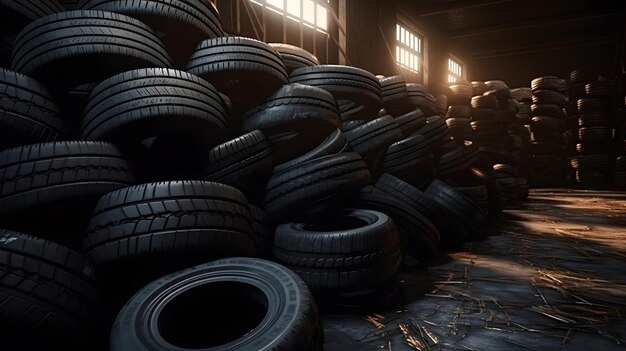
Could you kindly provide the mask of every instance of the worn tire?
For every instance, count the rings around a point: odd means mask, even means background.
[[[20,341],[20,347],[15,349],[22,349],[30,342],[45,342],[39,339],[73,344],[84,342],[93,324],[98,302],[98,293],[95,286],[94,270],[82,255],[58,244],[32,236],[0,228],[0,302],[0,325],[5,333],[10,331],[27,334],[29,339]],[[11,347],[14,341],[4,340],[5,347]]]
[[[180,136],[184,139],[196,141],[199,145],[212,146],[225,139],[227,126],[226,115],[222,101],[217,91],[212,85],[200,78],[188,73],[171,69],[149,68],[125,72],[107,79],[94,88],[90,95],[81,127],[83,140],[105,140],[123,144],[137,144],[146,138],[158,136]]]
[[[134,0],[130,1],[122,0],[83,0],[79,5],[82,10],[98,10],[119,13],[136,18],[149,26],[156,32],[160,34],[160,38],[171,56],[175,67],[183,69],[196,46],[200,41],[206,38],[220,37],[224,35],[218,11],[211,2],[199,0]]]
[[[321,293],[355,291],[381,286],[393,279],[400,269],[402,260],[399,236],[394,221],[384,213],[368,210],[341,210],[321,214],[315,219],[303,222],[291,222],[279,225],[275,232],[274,251],[275,258],[302,277],[309,287],[315,292]]]
[[[255,129],[261,130],[267,137],[273,148],[276,162],[280,163],[288,161],[302,155],[321,143],[327,135],[341,126],[341,121],[336,103],[332,95],[325,90],[315,87],[298,84],[289,84],[281,87],[266,101],[252,108],[242,116],[242,129],[245,133]]]
[[[395,123],[394,117],[389,116],[383,116],[354,128],[349,131],[345,132],[345,136],[348,141],[352,151],[359,153],[363,158],[374,175],[378,174],[380,164],[385,152],[389,146],[403,138],[402,132]]]
[[[116,147],[108,143],[96,142],[54,142],[18,147],[0,152],[0,215],[9,216],[18,213],[29,213],[38,209],[69,205],[85,202],[89,203],[96,200],[100,195],[132,184],[134,180],[128,165]]]
[[[36,81],[24,75],[0,68],[0,150],[18,146],[65,139],[66,130],[60,117],[58,109],[45,87]]]
[[[275,174],[271,177],[267,186],[265,200],[266,204],[265,209],[269,216],[276,224],[305,213],[309,210],[322,210],[337,203],[331,203],[339,197],[370,183],[371,177],[365,163],[357,153],[347,152],[314,159],[302,163],[297,167],[291,168],[281,173]]]
[[[68,89],[86,83],[98,82],[124,71],[145,67],[171,67],[172,63],[163,45],[152,30],[140,21],[124,15],[101,11],[68,11],[44,17],[33,22],[20,32],[13,47],[11,65],[13,70],[26,74],[46,83],[61,85]]]
[[[287,74],[291,74],[295,70],[299,68],[312,66],[316,66],[321,65],[319,61],[314,55],[302,48],[295,46],[287,44],[281,43],[269,43],[268,45],[277,51],[282,59],[286,69]]]
[[[139,279],[145,282],[149,278],[168,273],[175,269],[223,257],[236,255],[251,256],[255,254],[254,243],[250,235],[250,213],[245,196],[236,189],[222,184],[202,181],[174,181],[138,185],[111,192],[101,197],[94,211],[88,226],[84,243],[84,250],[97,268],[107,272],[123,272],[124,267],[131,263],[136,271],[145,270]]]
[[[199,43],[195,51],[190,58],[185,71],[199,76],[214,84],[217,89],[233,100],[235,106],[243,110],[266,99],[281,86],[289,81],[282,59],[276,50],[265,43],[254,39],[242,37],[220,37],[204,40]]]
[[[154,281],[135,294],[120,312],[112,329],[110,343],[112,351],[185,350],[198,349],[231,351],[238,350],[290,350],[321,351],[323,347],[323,334],[320,317],[313,297],[301,278],[281,265],[265,260],[235,257],[198,265],[166,276]]]
[[[302,155],[293,159],[277,165],[274,168],[274,173],[279,173],[299,165],[304,162],[326,156],[349,151],[349,145],[342,132],[341,129],[337,129],[324,139],[318,146]]]
[[[426,125],[426,119],[423,112],[419,109],[414,109],[411,111],[394,118],[396,124],[400,129],[405,137],[410,136],[418,130]]]

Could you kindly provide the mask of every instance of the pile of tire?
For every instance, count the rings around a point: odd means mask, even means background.
[[[18,335],[21,349],[53,345],[63,349],[90,349],[109,340],[111,350],[230,349],[321,350],[324,332],[314,297],[369,296],[393,282],[407,256],[423,266],[441,249],[481,238],[488,218],[503,210],[516,173],[505,165],[485,165],[479,148],[465,135],[452,139],[447,123],[438,113],[448,108],[444,98],[438,101],[422,86],[395,77],[379,78],[355,66],[321,65],[313,55],[297,47],[223,34],[218,10],[205,0],[104,1],[98,0],[64,1],[73,11],[54,0],[0,1],[2,38],[0,56],[0,244],[0,327]],[[469,103],[468,89],[464,87],[463,104]]]
[[[597,72],[589,69],[578,69],[573,71],[570,76],[573,96],[577,97],[578,123],[578,143],[576,147],[577,155],[570,159],[570,164],[575,173],[576,184],[585,187],[607,187],[611,184],[613,176],[616,156],[615,151],[614,132],[617,111],[616,100],[617,87],[614,81],[604,79],[600,80]],[[584,86],[584,95],[581,90],[580,86]]]
[[[471,101],[473,90],[469,82],[460,82],[455,84],[450,85],[450,96],[447,97],[447,101],[450,105],[448,108],[446,115],[446,122],[449,128],[452,137],[458,145],[463,146],[466,139],[467,140],[473,140],[474,135],[471,123]]]
[[[567,162],[566,138],[564,133],[566,129],[567,116],[565,109],[567,103],[568,81],[551,75],[536,78],[531,81],[531,88],[533,92],[531,110],[531,138],[532,176],[530,180],[533,187],[560,187],[567,182],[568,167]]]
[[[530,177],[532,170],[532,164],[530,155],[531,147],[531,143],[530,139],[531,133],[531,129],[530,125],[532,120],[531,114],[532,96],[532,90],[528,87],[521,87],[517,88],[511,89],[511,97],[518,102],[518,111],[516,115],[516,119],[517,125],[515,129],[522,142],[522,147],[520,150],[518,171],[520,175],[527,179]]]

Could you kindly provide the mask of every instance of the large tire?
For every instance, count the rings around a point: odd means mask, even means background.
[[[296,166],[307,161],[325,156],[346,152],[349,150],[349,146],[341,130],[337,129],[323,140],[318,146],[299,157],[277,165],[274,168],[274,173],[279,173]]]
[[[106,194],[99,200],[88,227],[83,249],[96,267],[107,272],[115,272],[124,269],[130,262],[137,271],[146,270],[140,278],[144,283],[149,279],[183,267],[218,258],[236,255],[251,256],[255,254],[254,244],[250,235],[250,213],[245,196],[235,188],[217,183],[198,181],[178,181],[145,184],[122,189]]]
[[[334,96],[337,101],[341,100],[351,102],[343,105],[346,107],[341,109],[343,122],[357,119],[368,120],[374,119],[379,111],[382,107],[382,95],[380,83],[374,75],[364,70],[354,67],[335,65],[323,65],[321,66],[305,67],[293,71],[290,76],[291,83],[298,83],[315,86],[327,90]]]
[[[196,141],[199,145],[212,146],[226,138],[226,113],[221,99],[217,91],[211,84],[189,73],[170,69],[150,68],[130,71],[109,78],[94,88],[90,96],[82,124],[82,138],[88,140],[105,140],[125,144],[137,144],[146,138],[158,136],[182,136],[183,139]]]
[[[257,251],[260,257],[267,258],[272,257],[273,244],[274,238],[274,229],[271,225],[267,214],[261,209],[251,204],[249,206],[251,218],[251,231],[252,239],[254,240]]]
[[[386,77],[380,80],[382,91],[383,104],[387,112],[392,116],[397,117],[408,113],[415,109],[415,108],[411,106],[407,90],[406,83],[401,76],[392,76],[390,77]]]
[[[431,222],[416,208],[397,198],[391,197],[388,193],[376,192],[374,187],[365,187],[354,197],[354,206],[375,210],[388,214],[396,223],[406,236],[407,242],[406,253],[416,258],[422,263],[426,263],[436,254],[439,241],[439,232]]]
[[[276,162],[281,163],[297,157],[312,149],[334,130],[341,127],[341,121],[335,101],[331,94],[319,88],[297,84],[289,84],[278,89],[267,101],[252,108],[242,118],[242,130],[246,132],[256,129],[261,130],[266,135],[273,147]]]
[[[302,163],[298,166],[272,176],[267,186],[265,200],[266,204],[265,208],[270,218],[277,223],[294,218],[298,215],[305,214],[309,211],[321,210],[336,204],[337,197],[341,196],[368,184],[371,180],[370,174],[365,164],[359,155],[352,152],[348,152],[323,157]]]
[[[11,48],[18,33],[30,23],[39,18],[59,12],[65,11],[62,5],[57,0],[23,0],[19,1],[13,0],[0,0],[0,67],[9,67]]]
[[[325,293],[333,293],[363,290],[381,286],[393,279],[400,269],[402,259],[399,237],[394,221],[384,213],[368,210],[341,210],[321,214],[315,219],[304,222],[291,222],[279,225],[275,231],[274,254],[277,260],[301,276],[307,284],[314,292]]]
[[[171,274],[152,282],[132,297],[120,312],[111,332],[110,351],[159,351],[200,349],[228,351],[243,350],[288,350],[321,351],[323,347],[323,334],[320,317],[312,295],[302,279],[281,265],[265,260],[245,258],[229,258],[200,265]]]
[[[60,118],[58,109],[45,87],[36,81],[24,75],[0,68],[0,150],[18,146],[64,139],[65,129],[63,123]]]
[[[404,136],[407,137],[411,135],[421,128],[426,125],[426,119],[423,112],[419,109],[415,109],[407,113],[394,118],[396,124],[402,131]]]
[[[13,342],[8,339],[3,342],[5,348],[12,349],[10,345],[19,344],[15,349],[30,349],[26,346],[30,342],[40,342],[44,345],[44,340],[68,343],[84,342],[93,323],[98,301],[98,295],[95,285],[94,270],[82,255],[58,244],[45,240],[13,231],[0,229],[0,302],[0,325],[5,333],[15,332],[27,334],[28,339]]]
[[[269,45],[279,53],[282,59],[286,69],[287,74],[291,74],[295,70],[299,68],[312,66],[316,66],[321,65],[319,61],[314,55],[302,48],[295,46],[287,44],[281,43],[269,43]]]
[[[428,173],[428,167],[424,167],[424,163],[429,161],[432,162],[432,157],[423,135],[415,134],[392,144],[386,149],[382,165],[382,172],[388,173],[405,181],[414,186],[419,187],[426,181],[430,181],[433,175]]]
[[[187,64],[186,71],[199,76],[213,83],[219,91],[227,95],[234,102],[233,106],[236,106],[243,111],[253,105],[261,102],[267,98],[281,86],[289,81],[283,62],[279,54],[267,44],[257,40],[243,37],[220,37],[205,40],[199,43]]]
[[[480,209],[476,210],[466,197],[446,184],[438,180],[434,180],[427,189],[425,193],[435,201],[439,203],[452,218],[460,224],[459,229],[464,228],[468,228],[465,230],[459,230],[456,237],[448,237],[442,238],[447,243],[453,245],[462,243],[470,240],[478,228],[478,225],[483,216]]]
[[[258,130],[256,130],[217,146],[210,150],[208,159],[208,163],[203,172],[207,175],[204,179],[230,185],[241,190],[250,197],[252,195],[263,195],[265,187],[269,178],[272,174],[273,164],[272,150],[270,145],[262,132]]]
[[[10,149],[0,152],[0,216],[11,216],[15,214],[33,213],[37,209],[76,205],[83,202],[92,203],[103,194],[132,184],[134,180],[127,164],[116,147],[108,143],[96,142],[53,142],[26,146]]]
[[[11,66],[13,70],[26,74],[46,83],[61,85],[67,89],[73,88],[83,83],[98,82],[124,71],[145,67],[171,67],[172,63],[163,45],[152,30],[140,21],[124,15],[101,11],[70,11],[44,17],[33,22],[19,33],[13,48]]]
[[[175,67],[183,69],[192,53],[200,41],[206,38],[220,37],[224,35],[218,11],[210,1],[198,0],[133,0],[129,1],[123,0],[83,0],[79,7],[84,10],[99,10],[124,14],[136,18],[149,26],[158,33],[166,48],[172,57]]]
[[[360,154],[366,162],[375,176],[379,172],[380,164],[385,152],[390,145],[402,139],[403,135],[402,132],[395,123],[394,118],[390,116],[383,116],[345,132],[346,137],[352,150]]]

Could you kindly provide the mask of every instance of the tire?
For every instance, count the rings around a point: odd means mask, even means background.
[[[369,169],[376,175],[378,171],[379,164],[387,148],[392,144],[402,139],[402,132],[395,123],[393,117],[389,116],[384,116],[357,127],[345,133],[345,136],[348,141],[352,151],[359,153],[368,165]]]
[[[378,287],[392,280],[400,270],[402,259],[399,236],[394,221],[384,213],[368,210],[343,210],[320,214],[318,218],[303,222],[291,222],[279,225],[276,230],[274,245],[274,253],[276,260],[296,272],[315,293],[333,293],[362,290]]]
[[[9,67],[11,48],[18,33],[33,21],[39,18],[59,12],[65,11],[62,5],[57,0],[24,0],[20,1],[10,0],[0,0],[0,32],[2,35],[0,38],[0,67]]]
[[[607,171],[612,170],[614,165],[614,156],[609,154],[595,154],[590,155],[580,155],[571,159],[570,162],[571,165],[574,170],[580,170]]]
[[[412,111],[404,114],[394,118],[396,124],[406,138],[418,130],[426,125],[426,119],[423,112],[419,109],[415,109]]]
[[[210,147],[224,140],[227,132],[226,113],[221,99],[217,91],[211,84],[189,73],[170,69],[150,68],[125,72],[107,79],[94,88],[90,96],[81,127],[83,140],[104,140],[126,145],[138,144],[145,139],[157,136],[176,136],[196,142],[200,145]]]
[[[407,237],[407,246],[406,253],[414,257],[422,264],[429,262],[436,253],[439,240],[439,233],[437,229],[418,209],[411,206],[407,203],[398,198],[394,198],[385,193],[376,190],[372,187],[365,187],[357,194],[353,200],[355,206],[382,212],[390,216],[397,224],[400,229]]]
[[[403,180],[418,188],[424,181],[430,177],[430,174],[424,173],[425,167],[423,167],[425,158],[431,157],[428,145],[423,136],[419,134],[414,135],[391,144],[387,149],[384,156],[382,164],[382,172],[390,174]]]
[[[144,271],[138,279],[145,283],[150,279],[171,272],[176,269],[218,258],[236,255],[253,256],[255,252],[254,242],[251,237],[250,213],[245,196],[236,189],[222,184],[202,181],[173,181],[138,185],[111,192],[101,197],[94,211],[88,226],[84,243],[84,251],[97,268],[107,273],[123,274],[123,270],[130,264],[139,272]]]
[[[267,44],[257,40],[243,37],[220,37],[204,40],[199,43],[195,51],[190,58],[187,66],[186,71],[199,76],[214,84],[217,89],[233,100],[233,106],[237,106],[244,111],[251,106],[262,102],[284,84],[288,83],[289,79],[281,57],[278,52]]]
[[[532,97],[532,102],[535,104],[552,104],[564,107],[567,105],[566,99],[565,95],[557,91],[551,90],[534,90]]]
[[[315,159],[330,155],[338,154],[340,153],[349,151],[348,143],[340,129],[337,129],[323,140],[324,141],[314,148],[301,156],[275,166],[273,171],[275,174],[280,173],[297,166],[305,162]]]
[[[0,150],[25,145],[65,139],[66,130],[60,118],[58,109],[45,87],[36,81],[24,75],[0,68]]]
[[[377,78],[372,74],[364,70],[355,67],[335,65],[321,65],[323,66],[304,67],[291,72],[290,79],[291,83],[298,83],[315,86],[328,91],[334,96],[337,101],[342,100],[346,100],[353,103],[345,106],[351,106],[350,108],[342,109],[342,113],[341,117],[344,122],[357,119],[366,120],[371,120],[375,118],[378,112],[382,107],[382,95],[381,86]]]
[[[371,177],[364,162],[358,154],[353,152],[348,152],[323,157],[303,162],[298,166],[272,176],[267,185],[265,200],[265,209],[271,220],[275,223],[280,223],[295,218],[300,215],[325,209],[332,205],[337,205],[337,198],[370,183]]]
[[[456,238],[446,237],[445,241],[452,244],[456,244],[465,242],[471,239],[478,227],[483,215],[479,209],[460,193],[444,183],[438,180],[434,180],[425,192],[429,196],[435,201],[439,203],[455,220],[459,221],[460,225],[469,229],[468,231],[464,232],[459,231]]]
[[[0,152],[0,216],[8,218],[17,214],[25,214],[46,208],[74,206],[78,203],[92,203],[103,194],[132,184],[134,180],[128,165],[116,147],[108,143],[96,142],[54,142],[18,147]]]
[[[272,175],[273,163],[272,149],[262,132],[257,129],[251,132],[217,146],[210,150],[208,158],[208,164],[204,170],[206,180],[217,182],[230,185],[240,190],[249,196],[256,195],[262,196],[269,177]]]
[[[316,66],[321,65],[319,61],[314,55],[302,48],[295,46],[287,44],[281,43],[269,43],[268,45],[277,51],[280,55],[282,59],[286,69],[287,74],[291,74],[295,70],[299,68],[305,67]]]
[[[556,118],[561,119],[565,119],[566,115],[565,116],[565,111],[561,106],[552,104],[531,104],[531,116],[547,116]]]
[[[576,149],[577,153],[581,155],[604,154],[608,154],[612,153],[614,146],[611,141],[607,140],[602,141],[588,142],[580,143],[576,144]]]
[[[465,163],[464,153],[461,147],[456,146],[453,150],[442,154],[437,161],[437,175],[441,178],[445,178],[454,174],[463,171],[468,167]]]
[[[98,82],[124,71],[146,67],[171,67],[172,63],[163,45],[152,30],[141,22],[128,16],[100,11],[70,11],[47,16],[34,21],[19,33],[13,48],[11,64],[12,70],[31,76],[45,83],[60,84],[67,90],[85,83]]]
[[[470,106],[460,105],[453,105],[449,106],[447,111],[446,118],[456,118],[469,119],[471,115],[471,108]]]
[[[578,120],[578,125],[581,127],[610,127],[614,125],[614,119],[609,115],[605,113],[601,112],[592,113],[580,114]]]
[[[408,98],[408,94],[405,80],[400,76],[391,76],[380,79],[380,81],[382,92],[382,100],[386,111],[391,115],[395,117],[410,113],[414,108],[412,107]]]
[[[242,131],[247,132],[257,129],[261,130],[266,136],[271,144],[274,152],[275,162],[282,163],[297,158],[321,143],[325,137],[341,126],[341,121],[336,103],[332,95],[320,88],[298,84],[289,84],[283,86],[274,93],[267,101],[252,108],[242,116]]]
[[[486,186],[482,185],[476,185],[478,186],[462,187],[454,187],[455,190],[463,195],[468,199],[475,203],[481,210],[483,214],[482,220],[485,220],[489,214],[489,206],[488,191]]]
[[[323,335],[320,317],[312,295],[302,279],[285,267],[269,261],[247,258],[229,258],[203,264],[168,275],[150,283],[134,295],[120,312],[112,329],[110,343],[111,351],[186,350],[197,349],[230,351],[235,350],[293,350],[322,351]]]
[[[90,332],[99,300],[95,284],[94,270],[82,255],[58,244],[28,235],[0,228],[0,302],[0,325],[5,333],[11,331],[28,334],[29,339],[20,341],[20,347],[15,349],[22,349],[30,342],[65,342],[71,344],[84,342]],[[13,341],[5,340],[5,347],[11,345]]]
[[[342,123],[342,130],[344,134],[349,131],[368,122],[369,121],[363,120],[353,120],[351,121],[347,121]],[[386,115],[384,115],[380,117],[384,117]]]
[[[531,125],[531,130],[534,134],[539,131],[557,131],[562,129],[560,122],[557,118],[546,116],[537,116],[532,118]]]
[[[581,142],[601,142],[613,139],[613,129],[605,127],[583,127],[579,129],[579,138]]]
[[[199,0],[133,0],[129,1],[121,0],[83,0],[79,7],[84,10],[97,10],[118,13],[134,17],[151,27],[159,36],[171,56],[175,67],[182,69],[200,41],[206,38],[220,37],[224,35],[218,11],[211,2]]]
[[[274,232],[266,213],[261,209],[251,204],[249,206],[251,218],[251,233],[259,256],[266,258],[272,258],[274,236]]]
[[[610,80],[599,80],[595,81],[585,84],[585,90],[588,96],[593,97],[601,97],[603,98],[612,96],[617,95],[618,91],[617,87],[614,81]]]
[[[594,98],[582,98],[577,100],[577,105],[578,109],[582,114],[603,112],[608,113],[612,112],[613,110],[610,103],[602,99]]]
[[[439,149],[446,141],[450,139],[448,127],[444,119],[439,116],[432,116],[427,118],[427,125],[421,128],[417,131],[415,133],[423,135],[430,146],[430,148],[433,153],[437,153]]]
[[[552,90],[564,93],[568,92],[567,91],[568,85],[566,80],[553,76],[545,76],[536,78],[531,81],[531,88],[533,92],[540,90]]]
[[[498,109],[498,103],[497,98],[493,95],[481,95],[472,97],[471,102],[471,107],[475,109],[479,109],[496,110]]]
[[[374,185],[373,193],[380,192],[403,202],[416,209],[433,223],[436,222],[437,216],[441,214],[440,206],[434,201],[417,188],[406,182],[385,172],[377,181]]]
[[[570,74],[570,79],[572,84],[585,83],[597,80],[599,75],[598,71],[593,68],[580,68],[573,70]]]

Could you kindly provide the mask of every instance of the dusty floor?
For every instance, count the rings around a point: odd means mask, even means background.
[[[324,315],[326,350],[552,350],[626,350],[626,193],[549,189],[533,191],[527,202],[504,213],[502,221],[489,227],[489,236],[483,241],[466,245],[462,251],[447,254],[438,265],[412,272],[404,272],[399,279],[397,292],[388,301],[381,297],[381,306],[370,305],[360,311],[351,306],[338,313],[336,305]]]

